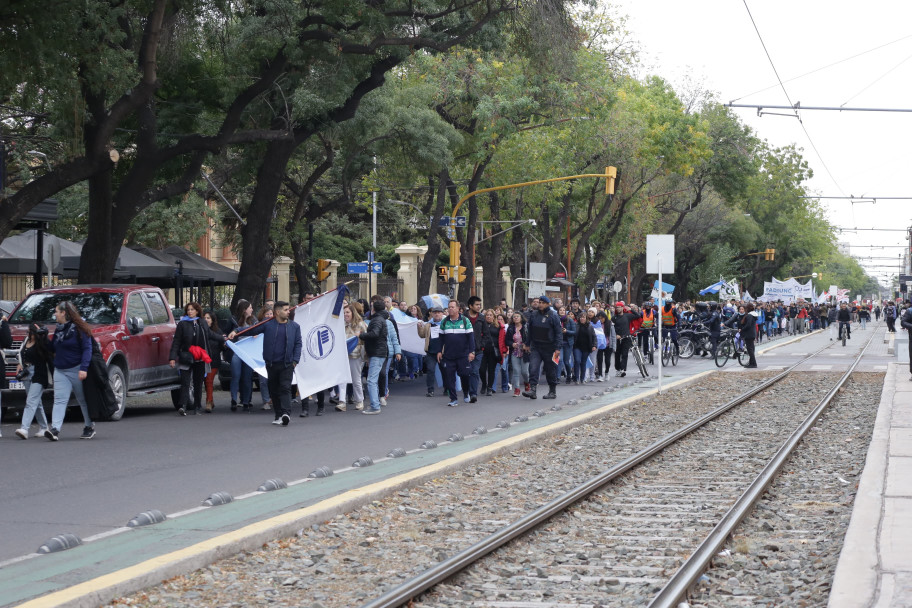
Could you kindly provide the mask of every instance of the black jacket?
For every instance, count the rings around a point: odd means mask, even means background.
[[[178,323],[170,351],[169,360],[179,361],[179,353],[184,352],[189,352],[190,346],[198,346],[209,352],[209,334],[210,330],[205,326],[205,321],[201,319],[194,320],[196,321],[182,320]]]
[[[388,357],[387,338],[387,330],[386,317],[381,313],[377,313],[372,315],[366,332],[362,336],[364,341],[365,351],[368,357],[380,357],[384,358]]]
[[[37,343],[27,348],[25,340],[20,350],[20,358],[23,366],[28,365],[32,366],[32,375],[27,379],[31,382],[39,384],[46,389],[50,386],[50,374],[53,373],[53,356],[47,348],[47,338],[44,336],[44,347],[43,352]]]
[[[82,384],[89,416],[94,421],[100,421],[109,420],[118,410],[118,405],[109,381],[107,366],[102,356],[97,342],[93,338],[92,343],[92,355],[86,377]]]
[[[578,323],[574,344],[574,348],[579,350],[586,354],[588,354],[593,348],[597,346],[597,338],[593,327],[591,323]]]
[[[902,315],[901,320],[901,326],[906,329],[910,332],[910,336],[912,336],[912,308],[908,308]],[[912,340],[912,337],[909,339]]]
[[[756,340],[757,324],[758,317],[751,313],[747,313],[740,316],[737,324],[742,340]]]

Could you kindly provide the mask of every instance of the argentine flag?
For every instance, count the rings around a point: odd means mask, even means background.
[[[728,283],[724,280],[720,280],[720,281],[709,286],[700,291],[698,295],[715,294],[720,292],[723,288],[727,288],[729,287]]]

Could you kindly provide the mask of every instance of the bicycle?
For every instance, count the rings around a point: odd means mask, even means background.
[[[842,346],[845,347],[847,338],[848,331],[848,327],[846,323],[840,322],[839,327],[839,338],[842,342]]]
[[[725,332],[722,336],[717,346],[714,359],[717,367],[724,367],[730,357],[736,356],[735,335],[733,332]]]
[[[634,359],[641,374],[641,376],[645,378],[649,376],[644,356],[639,347],[636,340],[632,336],[627,338],[631,340],[630,351],[633,353]]]
[[[679,359],[679,348],[668,338],[664,338],[662,348],[662,364],[667,367],[670,361],[673,366],[676,366]]]

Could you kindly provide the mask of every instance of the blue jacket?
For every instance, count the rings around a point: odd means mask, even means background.
[[[476,352],[475,333],[473,325],[466,316],[461,315],[454,322],[448,316],[444,318],[440,325],[441,351],[444,359],[451,360],[467,359],[469,355]]]
[[[562,326],[557,312],[549,306],[545,311],[537,310],[532,313],[529,320],[529,331],[532,344],[549,348],[553,351],[561,350],[563,339]]]
[[[301,360],[303,344],[300,327],[297,323],[287,322],[285,356],[282,362],[271,360],[279,325],[278,321],[274,318],[245,332],[246,335],[264,334],[263,353],[266,364],[283,363],[296,365]]]
[[[92,337],[83,335],[71,322],[62,325],[58,324],[49,343],[50,350],[54,352],[54,369],[67,369],[79,366],[79,371],[88,371],[92,355]]]

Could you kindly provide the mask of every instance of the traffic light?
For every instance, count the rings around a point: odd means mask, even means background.
[[[462,266],[455,266],[456,274],[456,281],[460,283],[466,279],[466,267]]]
[[[454,240],[450,242],[450,266],[455,266],[459,264],[461,252],[461,246],[459,242]]]
[[[328,278],[330,273],[329,270],[330,260],[326,259],[317,259],[317,281],[322,282]]]
[[[447,282],[450,277],[450,267],[446,266],[441,266],[439,269],[439,277],[441,281]]]
[[[609,165],[606,169],[606,189],[605,191],[606,195],[613,195],[615,192],[615,183],[617,175],[617,168]]]
[[[764,251],[764,259],[767,261],[774,261],[775,255],[775,249],[769,249],[769,248]]]

